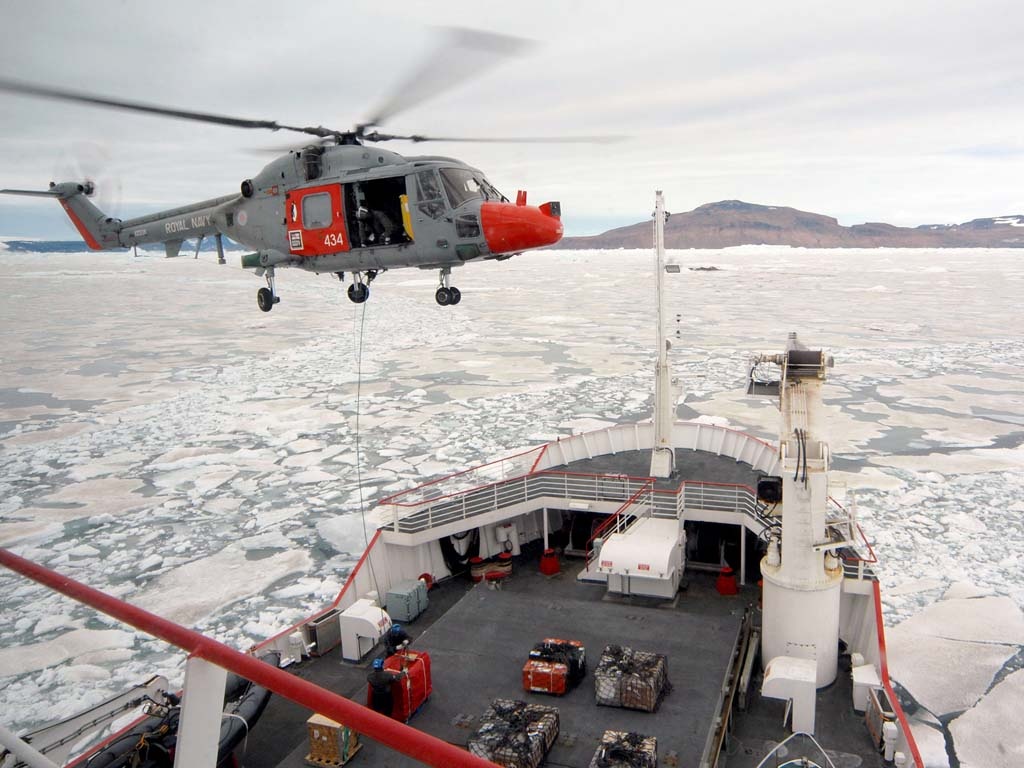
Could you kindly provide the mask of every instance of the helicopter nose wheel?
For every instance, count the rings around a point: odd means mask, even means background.
[[[457,305],[461,300],[461,293],[459,289],[450,285],[450,267],[445,267],[440,270],[440,275],[441,285],[435,293],[435,300],[441,306]]]
[[[266,271],[266,279],[269,287],[259,289],[257,295],[257,302],[260,309],[264,312],[270,312],[275,304],[280,302],[280,298],[276,294],[276,288],[273,267],[268,267]]]

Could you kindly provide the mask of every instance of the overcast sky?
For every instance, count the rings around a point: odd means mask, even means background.
[[[984,216],[1024,213],[1024,5],[1019,2],[700,2],[597,2],[444,0],[433,2],[136,2],[9,0],[1,5],[0,76],[241,117],[345,129],[364,119],[436,46],[438,26],[463,26],[529,38],[537,43],[525,53],[390,119],[385,130],[440,135],[493,136],[612,134],[630,137],[612,145],[388,144],[402,154],[451,154],[481,168],[508,197],[525,188],[532,203],[560,199],[568,235],[591,233],[649,217],[655,188],[664,189],[669,210],[682,211],[722,198],[789,206],[834,216],[843,224],[882,220],[901,225],[958,222]],[[42,188],[55,176],[69,181],[77,164],[101,184],[99,200],[124,217],[234,192],[271,158],[252,149],[288,145],[298,135],[234,129],[0,94],[0,187]],[[58,206],[46,200],[0,197],[0,235],[74,238]],[[470,74],[485,62],[468,53],[445,65]]]

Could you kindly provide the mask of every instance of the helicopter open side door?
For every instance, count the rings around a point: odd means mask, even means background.
[[[329,184],[293,190],[285,195],[285,222],[290,253],[300,256],[317,256],[349,251],[352,245],[345,226],[345,218],[340,184]]]

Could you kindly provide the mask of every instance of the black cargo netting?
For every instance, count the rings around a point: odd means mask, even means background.
[[[585,652],[583,648],[567,642],[543,642],[535,645],[529,655],[530,660],[564,664],[568,668],[569,682],[576,682],[584,677],[586,669]]]
[[[624,732],[606,731],[589,768],[657,768],[656,738],[631,732]]]
[[[536,768],[558,735],[559,725],[557,708],[525,703],[517,700],[495,699],[489,709],[481,716],[479,729],[468,739],[468,750],[475,755],[510,768]]]
[[[639,651],[616,645],[608,645],[604,650],[594,673],[595,683],[596,703],[600,705],[615,706],[652,712],[657,708],[661,698],[671,690],[667,672],[667,659],[665,655]]]

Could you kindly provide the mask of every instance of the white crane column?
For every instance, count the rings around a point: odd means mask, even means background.
[[[762,660],[766,667],[776,656],[814,660],[816,664],[816,684],[819,688],[834,682],[837,672],[842,567],[832,552],[826,524],[829,458],[828,446],[824,439],[822,393],[827,359],[821,352],[802,349],[792,333],[789,347],[784,354],[761,360],[775,362],[783,368],[780,386],[780,454],[782,470],[782,512],[781,543],[773,538],[761,566],[763,578],[763,615]]]

